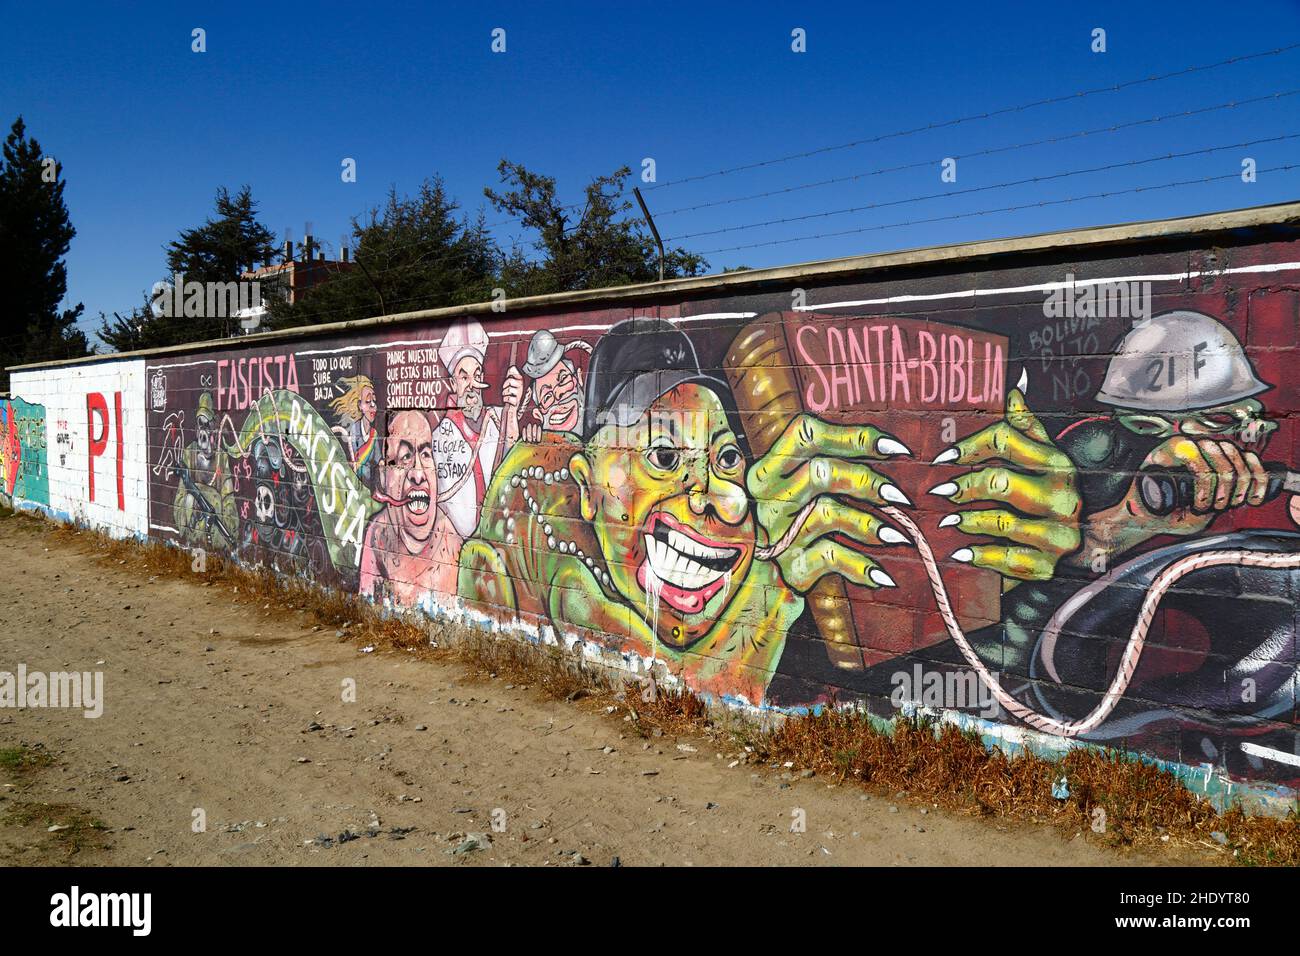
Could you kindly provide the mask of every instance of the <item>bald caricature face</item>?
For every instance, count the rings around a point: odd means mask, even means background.
[[[383,492],[390,501],[389,507],[408,551],[413,554],[419,553],[432,534],[437,503],[431,428],[427,415],[418,411],[401,411],[391,418],[385,443],[385,452],[380,480]]]

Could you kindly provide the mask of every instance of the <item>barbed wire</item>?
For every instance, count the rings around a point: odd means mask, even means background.
[[[951,158],[958,160],[967,160],[1044,145],[1054,144],[1091,136],[1109,134],[1134,127],[1190,117],[1220,110],[1237,108],[1269,100],[1278,100],[1300,94],[1300,89],[1293,89],[1201,108],[1181,111],[1143,119],[1086,130],[1081,130],[1026,142],[989,148],[970,153],[954,153]],[[874,176],[934,166],[937,160],[929,159],[899,165],[882,167],[862,172],[736,197],[726,198],[668,210],[656,213],[657,220],[684,213],[771,197],[819,187],[857,181]]]
[[[1116,83],[945,120],[735,166],[660,183],[642,184],[645,192],[774,165],[960,125],[1172,79],[1284,54],[1300,48],[1300,42],[1275,48]],[[680,235],[666,242],[859,211],[988,190],[1157,161],[1250,144],[1238,145],[1157,157],[986,186],[869,205]],[[951,158],[968,159],[1091,136],[1273,100],[1279,100],[1299,94],[1300,90],[1289,90],[1087,130],[1078,130],[1030,141],[985,149]],[[925,160],[766,191],[681,207],[660,213],[661,217],[754,200],[932,165],[934,160]],[[946,220],[955,217],[939,217],[728,247],[694,253],[702,256],[787,243]],[[407,269],[448,263],[467,256],[482,255],[480,249],[456,250],[415,263],[401,263],[379,273],[380,279],[390,279]],[[1048,202],[1047,205],[1199,183],[1232,177],[1235,173],[1225,177],[1212,177]],[[518,216],[483,224],[465,217],[462,221],[466,230],[486,232],[500,226],[520,224]],[[385,307],[434,298],[453,298],[458,292],[423,294],[384,301]],[[99,330],[89,314],[77,319],[77,329],[93,339]],[[299,315],[304,318],[366,310],[365,306],[350,306]],[[958,218],[1031,208],[1039,204],[1034,203],[962,214]],[[564,212],[585,205],[586,200],[557,207]],[[1289,171],[1294,166],[1273,167],[1266,171]],[[629,195],[624,189],[610,198],[616,200]],[[15,335],[9,341],[25,341],[26,335]],[[171,320],[179,324],[188,320],[177,316]]]
[[[1133,167],[1263,144],[1289,140],[1300,137],[1300,133],[1291,133],[1272,137],[1132,160],[991,184],[863,205],[756,222],[680,235],[665,239],[664,242],[678,242],[683,240],[815,219],[933,200],[1061,179],[1082,175]]]
[[[876,135],[847,142],[789,154],[771,159],[742,164],[665,182],[647,185],[645,191],[670,187],[753,169],[762,168],[828,153],[910,136],[925,132],[947,128],[1069,101],[1073,101],[1103,93],[1116,92],[1138,86],[1203,72],[1262,58],[1277,56],[1300,48],[1300,42],[1268,50],[1234,57],[1223,60],[1105,86],[1081,90],[1072,93],[1043,98],[1025,103]]]
[[[1102,192],[1056,200],[1048,200],[937,217],[903,221],[844,230],[734,246],[702,251],[699,255],[706,255],[850,235],[874,231],[969,218],[992,214],[1059,205],[1129,194],[1201,184],[1239,178],[1240,171],[1222,175]],[[1288,164],[1255,170],[1257,174],[1272,172],[1284,172],[1300,168],[1300,164]]]

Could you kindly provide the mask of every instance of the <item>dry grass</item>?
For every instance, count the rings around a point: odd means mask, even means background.
[[[1117,753],[1078,749],[1058,760],[986,749],[977,736],[950,725],[899,717],[890,728],[863,715],[837,710],[789,718],[764,731],[749,726],[721,733],[706,705],[689,690],[673,692],[612,676],[552,647],[498,639],[470,627],[388,616],[358,597],[208,556],[203,583],[228,587],[252,601],[310,613],[322,624],[345,629],[345,639],[431,659],[457,661],[478,679],[504,679],[557,700],[581,701],[588,710],[610,710],[644,736],[700,734],[729,737],[745,761],[791,766],[974,815],[1052,825],[1118,847],[1191,848],[1230,863],[1300,866],[1300,806],[1283,819],[1246,815],[1236,808],[1222,814],[1188,790],[1172,773]],[[188,552],[159,543],[109,539],[96,533],[51,525],[53,537],[94,550],[106,561],[162,576],[196,579]],[[1065,776],[1070,795],[1061,801],[1052,796],[1052,784]],[[1094,832],[1099,810],[1104,812],[1105,832]]]
[[[127,567],[154,577],[181,578],[204,586],[229,588],[233,599],[252,604],[270,605],[278,611],[301,610],[322,626],[344,630],[348,638],[384,649],[399,650],[425,657],[435,656],[430,641],[430,622],[381,614],[376,606],[357,595],[318,586],[305,579],[287,577],[269,568],[247,568],[214,554],[207,555],[202,572],[195,571],[190,552],[156,541],[111,538],[94,532],[53,524],[50,534],[54,539],[89,552],[109,564]]]
[[[1094,837],[1113,847],[1156,846],[1169,843],[1220,852],[1227,859],[1246,865],[1300,865],[1300,817],[1294,809],[1285,819],[1245,815],[1238,807],[1221,814],[1186,788],[1172,773],[1120,753],[1078,748],[1055,761],[1026,752],[1009,758],[1002,750],[987,750],[976,735],[953,726],[915,718],[896,718],[891,733],[864,715],[829,710],[819,714],[788,719],[778,727],[749,738],[760,760],[794,765],[889,792],[900,792],[966,813],[1050,824],[1068,832],[1094,832],[1093,825],[1104,820],[1104,830]],[[1067,780],[1069,796],[1061,801],[1052,796],[1053,783],[1063,777]]]

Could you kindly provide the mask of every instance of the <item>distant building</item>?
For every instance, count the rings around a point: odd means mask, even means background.
[[[252,330],[259,326],[267,313],[266,302],[279,296],[294,305],[311,289],[353,269],[356,264],[350,260],[347,248],[343,248],[340,260],[328,260],[324,252],[318,252],[312,237],[308,234],[296,258],[293,241],[285,241],[283,262],[265,265],[242,274],[241,279],[259,282],[262,293],[262,305],[249,309],[241,310],[238,316],[244,329]]]

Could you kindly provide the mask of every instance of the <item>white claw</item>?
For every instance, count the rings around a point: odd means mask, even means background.
[[[972,549],[968,548],[960,548],[952,553],[951,559],[963,563],[968,563],[972,561],[974,556]]]
[[[1022,368],[1022,372],[1016,387],[1024,394],[1027,394],[1028,375],[1027,368]]]
[[[896,587],[896,583],[889,575],[879,568],[872,568],[869,572],[869,579],[881,587]]]
[[[913,452],[902,443],[892,438],[882,437],[877,440],[876,444],[877,452],[883,455],[903,455],[910,456]]]
[[[892,527],[884,526],[879,531],[878,536],[881,541],[887,544],[909,544],[910,540],[900,532]]]
[[[951,447],[942,452],[934,458],[932,464],[945,464],[957,460],[960,454],[957,448]]]
[[[962,515],[955,513],[945,517],[939,522],[938,527],[941,528],[951,527],[960,524]]]
[[[879,493],[881,498],[890,502],[910,506],[913,504],[902,491],[892,484],[885,484],[880,489]]]
[[[930,489],[930,494],[942,497],[949,497],[959,491],[958,487],[956,483],[952,482],[944,482]]]

